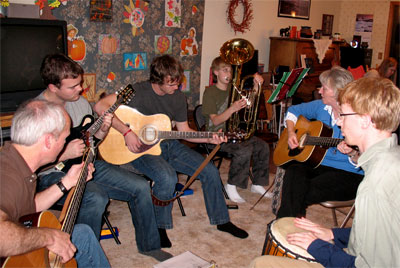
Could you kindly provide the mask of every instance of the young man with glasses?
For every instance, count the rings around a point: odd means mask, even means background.
[[[342,112],[337,123],[342,129],[346,144],[358,147],[361,154],[357,163],[365,172],[365,176],[358,188],[355,204],[355,214],[352,227],[327,229],[304,218],[295,220],[295,225],[310,232],[296,233],[288,235],[287,239],[289,243],[305,249],[313,256],[318,263],[310,263],[283,257],[269,256],[260,257],[254,260],[250,267],[254,268],[281,267],[333,267],[400,267],[400,249],[399,245],[400,237],[400,211],[398,207],[400,203],[400,167],[400,148],[397,144],[397,135],[391,133],[398,127],[400,120],[400,91],[389,79],[379,78],[362,78],[349,84],[339,95],[339,100]],[[346,145],[348,150],[352,149]]]
[[[196,132],[189,127],[187,119],[187,104],[185,95],[179,89],[183,76],[183,69],[179,61],[169,55],[163,55],[153,59],[150,68],[150,80],[134,84],[136,91],[135,97],[127,105],[147,116],[160,114],[167,115],[171,121],[175,122],[178,131],[189,132]],[[176,139],[165,139],[160,143],[161,155],[145,154],[130,162],[132,166],[150,178],[154,181],[153,195],[162,200],[169,200],[173,198],[176,184],[178,180],[176,172],[193,175],[205,158]],[[234,225],[230,220],[221,185],[219,171],[212,163],[208,163],[198,176],[202,186],[207,213],[211,224],[216,225],[219,231],[227,232],[236,237],[244,239],[248,236],[247,232]],[[162,247],[172,247],[165,229],[172,229],[172,202],[166,206],[155,206],[157,224],[160,235]],[[139,153],[144,145],[131,128],[115,116],[111,124],[123,137],[127,148],[134,153]],[[110,94],[99,101],[95,106],[96,112],[102,113],[110,107],[116,100],[116,94]],[[228,140],[215,134],[211,138],[185,139],[191,142],[220,144]]]

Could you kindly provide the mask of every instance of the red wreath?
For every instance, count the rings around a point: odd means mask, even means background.
[[[243,33],[247,30],[249,30],[251,21],[253,19],[253,15],[252,12],[253,12],[251,3],[249,1],[251,0],[230,0],[230,3],[227,10],[227,21],[231,26],[235,32],[239,32]],[[241,23],[236,22],[235,17],[235,11],[239,4],[239,3],[243,5],[244,12],[243,17],[243,19]]]

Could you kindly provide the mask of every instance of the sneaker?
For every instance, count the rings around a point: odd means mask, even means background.
[[[270,192],[265,193],[266,191],[264,187],[260,185],[252,185],[251,188],[251,192],[261,194],[259,195],[264,195],[265,198],[272,198],[274,193]]]
[[[246,202],[238,193],[235,185],[226,184],[225,187],[225,189],[228,195],[229,199],[233,202],[240,203],[244,203]]]

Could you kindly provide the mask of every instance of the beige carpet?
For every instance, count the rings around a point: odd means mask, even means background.
[[[197,179],[191,187],[194,191],[193,195],[183,197],[182,202],[187,216],[182,216],[177,203],[174,204],[173,213],[174,229],[166,231],[172,243],[172,247],[164,250],[176,256],[188,250],[206,260],[214,260],[219,268],[235,268],[248,267],[252,259],[261,255],[266,233],[267,224],[275,218],[271,211],[271,199],[264,198],[253,210],[249,209],[261,196],[239,188],[239,193],[247,202],[239,205],[239,209],[230,211],[231,222],[244,229],[249,233],[249,237],[245,239],[238,239],[227,233],[218,231],[215,226],[210,225],[206,212],[200,183]],[[133,227],[127,203],[113,200],[109,207],[110,214],[109,218],[113,226],[119,227],[121,245],[117,245],[113,239],[102,240],[101,243],[112,266],[113,267],[131,267],[150,268],[158,262],[153,258],[139,254],[136,246]],[[329,227],[333,226],[331,211],[318,205],[308,208],[307,215],[309,219]],[[226,183],[229,160],[224,160],[221,170],[222,179]],[[338,213],[338,219],[339,223],[343,220],[344,216]],[[270,182],[273,182],[274,174],[270,174]],[[181,182],[185,183],[182,177]]]

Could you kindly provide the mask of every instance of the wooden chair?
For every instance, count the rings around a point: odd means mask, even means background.
[[[353,214],[355,209],[355,205],[354,204],[355,200],[353,199],[354,200],[344,201],[329,201],[321,202],[320,205],[326,208],[327,208],[331,209],[332,213],[333,221],[335,227],[337,227],[344,228],[350,218]],[[340,226],[338,226],[338,223],[336,214],[336,210],[337,211],[345,215],[347,215]],[[345,208],[343,207],[351,207],[349,211],[347,212],[341,209],[341,208]]]

